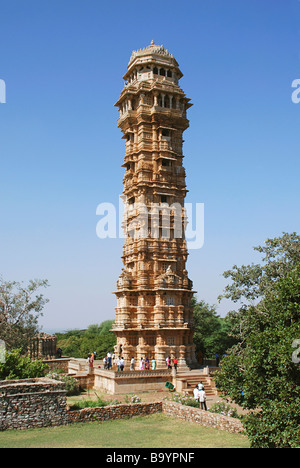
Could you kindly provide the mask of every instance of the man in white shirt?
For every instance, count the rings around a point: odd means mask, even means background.
[[[123,372],[125,366],[125,362],[123,358],[124,357],[121,357],[120,362],[120,371]]]
[[[204,390],[204,387],[201,381],[198,385],[199,392],[200,390]]]
[[[117,370],[120,371],[120,357],[118,357],[116,362],[117,364]]]
[[[193,391],[194,399],[198,401],[199,401],[199,393],[198,386],[196,386]]]
[[[131,360],[130,370],[133,371],[135,370],[135,360],[133,357]]]
[[[199,400],[201,409],[203,409],[203,406],[206,411],[207,411],[206,399],[206,395],[204,390],[200,390],[199,393]]]

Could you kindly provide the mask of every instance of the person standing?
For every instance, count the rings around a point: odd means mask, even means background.
[[[202,409],[204,408],[206,412],[207,410],[206,399],[206,395],[204,390],[200,390],[199,393],[199,400],[201,409]]]
[[[169,355],[166,360],[167,366],[168,366],[168,370],[170,370],[172,368],[171,363],[171,358]]]
[[[112,355],[109,351],[107,354],[108,367],[109,371],[112,366]]]
[[[195,400],[199,401],[199,393],[198,386],[196,385],[193,391],[193,395]]]
[[[151,362],[152,368],[152,370],[156,370],[156,361],[154,357],[153,357]]]
[[[177,372],[178,360],[176,356],[175,357],[173,360],[174,367],[176,372]]]
[[[200,381],[200,384],[199,382],[198,387],[199,391],[204,390],[204,387],[202,381]]]
[[[125,366],[125,362],[123,357],[121,357],[120,362],[120,371],[123,372]]]
[[[117,370],[119,373],[120,369],[120,362],[121,360],[119,356],[117,359],[117,363],[116,361],[117,365]]]
[[[135,361],[134,357],[132,357],[130,365],[130,371],[134,371],[135,369]]]
[[[90,373],[91,363],[91,357],[89,353],[86,361],[88,369],[88,373]]]
[[[148,357],[146,355],[145,362],[145,370],[149,370],[150,366]]]

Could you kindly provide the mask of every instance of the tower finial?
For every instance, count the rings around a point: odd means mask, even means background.
[[[151,46],[155,45],[154,40],[152,38],[151,45]]]

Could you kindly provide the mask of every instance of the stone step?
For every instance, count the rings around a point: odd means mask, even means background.
[[[216,393],[212,388],[203,386],[205,387],[204,388],[206,395],[210,395],[211,396],[216,394]],[[193,395],[193,392],[194,388],[189,387],[185,387],[184,389],[183,387],[183,392],[188,394],[189,395]]]
[[[182,391],[192,397],[194,389],[201,381],[203,385],[206,395],[209,396],[216,395],[217,391],[212,381],[210,376],[201,374],[200,372],[195,372],[195,371],[188,374],[182,374],[177,376],[177,379],[182,381]]]

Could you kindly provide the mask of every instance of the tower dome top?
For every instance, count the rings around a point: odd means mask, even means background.
[[[157,55],[169,58],[175,60],[173,55],[166,49],[165,49],[163,45],[156,45],[153,40],[152,40],[150,45],[148,47],[134,51],[132,53],[128,66],[132,65],[131,64],[136,58],[151,55]]]
[[[183,75],[179,69],[179,65],[173,55],[162,45],[156,45],[153,40],[152,40],[149,46],[145,48],[133,51],[129,62],[127,67],[127,71],[124,76],[124,80],[127,80],[130,76],[133,70],[138,66],[142,67],[151,65],[168,69],[176,70],[176,74],[180,79]]]

